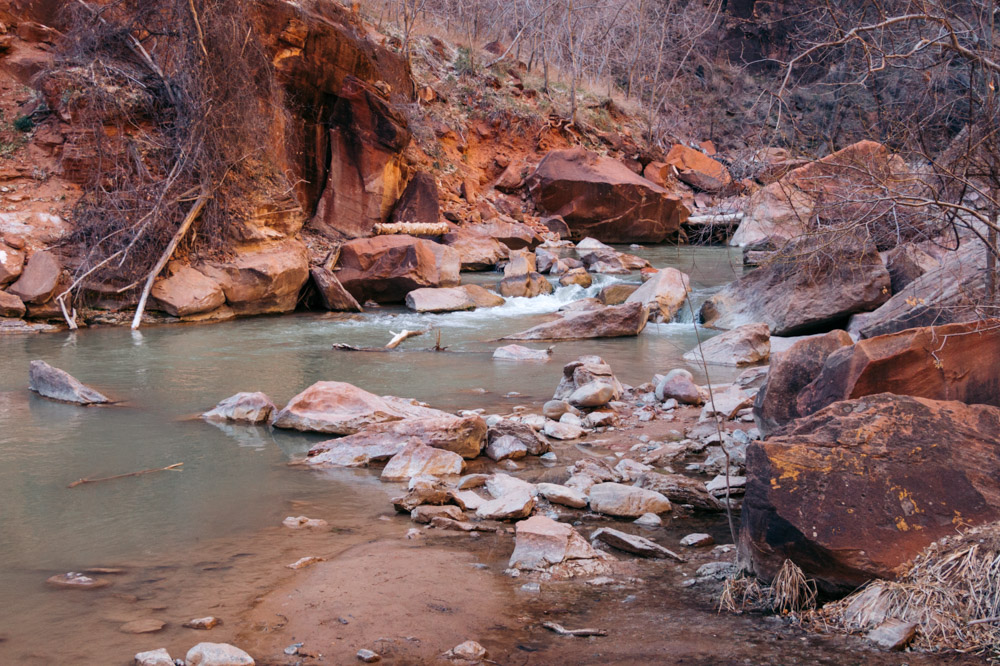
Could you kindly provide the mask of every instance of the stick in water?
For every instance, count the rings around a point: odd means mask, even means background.
[[[413,331],[405,329],[398,333],[390,331],[390,333],[394,336],[390,342],[385,347],[385,349],[394,349],[406,339],[424,334],[426,331],[423,330]]]
[[[69,484],[68,488],[72,488],[84,484],[101,482],[143,475],[163,471],[174,470],[182,466],[184,462],[180,462],[161,468],[156,468],[101,478],[92,479],[88,478],[83,478]]]

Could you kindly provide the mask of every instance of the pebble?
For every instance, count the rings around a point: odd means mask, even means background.
[[[381,656],[377,653],[371,650],[367,649],[360,649],[357,653],[357,658],[365,663],[375,663],[381,661]]]
[[[645,513],[634,521],[635,524],[645,527],[658,527],[662,526],[662,519],[657,515],[653,513]]]
[[[540,456],[540,460],[548,462],[554,462],[558,459],[555,453],[550,451]]]
[[[478,662],[486,658],[488,654],[485,648],[477,642],[469,640],[455,647],[444,655],[446,658],[463,660],[470,662]]]
[[[293,563],[285,566],[288,568],[295,570],[301,569],[314,564],[325,561],[325,558],[314,556],[307,556],[300,559]]]
[[[540,593],[540,584],[536,582],[531,583],[526,583],[520,586],[521,591],[529,593]]]
[[[303,646],[303,643],[297,643],[289,646],[284,649],[283,652],[286,655],[292,656],[297,654],[299,649]]]
[[[703,533],[693,533],[687,535],[681,539],[680,544],[687,547],[705,547],[715,544],[714,538],[711,535]]]
[[[405,538],[408,539],[413,539],[418,538],[422,536],[422,534],[420,530],[416,528],[412,528],[407,531]]]
[[[182,625],[185,627],[193,629],[204,630],[209,630],[217,626],[222,623],[221,620],[213,616],[207,616],[205,617],[192,619]]]

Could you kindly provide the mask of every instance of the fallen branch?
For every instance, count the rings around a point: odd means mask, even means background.
[[[587,628],[571,630],[565,628],[557,623],[551,622],[543,622],[542,626],[560,635],[580,637],[599,636],[607,636],[608,632],[603,630]]]
[[[394,349],[399,346],[402,342],[411,337],[419,336],[424,334],[427,330],[421,330],[413,331],[405,329],[398,333],[390,331],[390,333],[394,336],[391,340],[385,347],[385,349]]]
[[[171,240],[164,252],[151,271],[144,286],[136,312],[131,325],[132,330],[139,329],[143,312],[155,279],[166,265],[177,246],[195,220],[200,214],[210,197],[209,191],[203,189],[201,194],[195,202],[182,224]]]
[[[184,462],[180,462],[161,468],[156,468],[101,478],[92,479],[88,478],[82,478],[70,484],[66,487],[71,488],[84,484],[101,482],[143,475],[151,473],[174,470],[182,466]]]
[[[437,236],[447,234],[450,230],[448,223],[426,223],[398,222],[396,223],[379,223],[375,225],[374,230],[377,235],[389,235],[402,234],[420,236]]]

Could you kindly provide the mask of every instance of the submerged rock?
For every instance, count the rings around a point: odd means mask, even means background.
[[[203,414],[202,418],[211,421],[239,422],[254,424],[267,423],[276,408],[267,395],[261,392],[242,392],[223,400],[211,410]]]
[[[518,345],[513,344],[497,348],[493,354],[493,360],[499,360],[522,361],[548,361],[551,354],[551,349],[541,350],[533,349]]]
[[[345,435],[353,434],[373,424],[412,418],[451,417],[447,413],[414,404],[406,399],[390,396],[380,397],[345,382],[320,381],[314,384],[291,399],[287,406],[277,413],[273,427]]]
[[[255,660],[243,650],[229,644],[202,642],[191,648],[185,656],[185,666],[255,666]]]
[[[110,399],[99,392],[83,384],[66,372],[53,367],[41,360],[35,360],[30,363],[29,376],[29,389],[44,397],[58,401],[88,405],[109,403]]]
[[[769,581],[789,558],[828,593],[850,591],[874,578],[893,578],[897,569],[939,538],[954,533],[956,517],[969,526],[1000,519],[1000,492],[995,480],[1000,471],[1000,408],[886,394],[880,394],[835,403],[812,415],[794,421],[764,442],[751,442],[747,449],[746,486],[739,545],[742,559],[760,576]]]

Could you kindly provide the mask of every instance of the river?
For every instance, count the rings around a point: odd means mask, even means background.
[[[564,303],[595,293],[612,280],[638,281],[638,275],[599,278],[588,291],[574,286],[537,299],[513,299],[500,308],[440,315],[417,315],[400,308],[382,306],[362,315],[308,313],[246,319],[210,325],[171,325],[145,328],[140,332],[111,328],[0,338],[0,659],[0,663],[53,663],[52,642],[101,644],[102,649],[130,650],[137,640],[117,631],[140,604],[165,606],[210,593],[242,543],[248,557],[261,554],[262,533],[276,539],[274,527],[302,506],[319,515],[339,517],[345,545],[387,534],[386,521],[372,520],[386,509],[387,490],[369,473],[308,473],[286,466],[321,437],[266,429],[206,424],[195,417],[223,398],[240,391],[264,391],[279,405],[317,380],[344,380],[376,393],[418,398],[444,410],[483,408],[496,411],[551,398],[564,363],[583,354],[601,354],[623,382],[638,384],[674,367],[687,367],[702,381],[704,375],[679,357],[696,343],[693,324],[650,324],[638,338],[558,343],[548,364],[496,362],[490,358],[496,339],[540,322]],[[739,252],[722,248],[620,248],[646,257],[657,267],[674,266],[691,275],[694,308],[712,291],[741,273]],[[84,408],[42,400],[26,391],[28,363],[41,358],[122,402],[112,407]],[[112,588],[124,606],[93,608],[91,592],[56,590],[44,584],[49,575],[98,567],[124,567],[127,573]],[[434,332],[403,344],[408,350],[433,346],[438,330],[445,352],[358,353],[330,350],[334,342],[365,346],[383,346],[393,330],[433,328]],[[75,479],[116,475],[183,462],[183,470],[68,488]],[[80,652],[58,652],[89,664],[95,653],[80,645]],[[463,274],[467,282],[496,282],[498,274]],[[730,381],[736,371],[720,369],[713,380]],[[160,577],[170,580],[170,590],[156,585]]]

